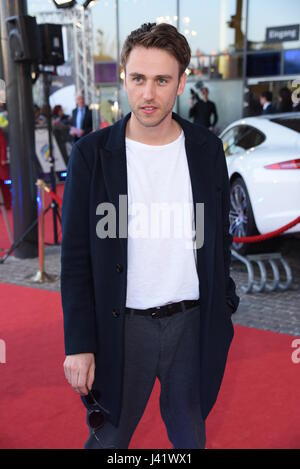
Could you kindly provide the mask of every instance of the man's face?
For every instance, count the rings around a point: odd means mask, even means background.
[[[77,96],[76,102],[77,100],[77,106],[80,107],[84,107],[84,100],[83,96]]]
[[[206,88],[204,88],[201,90],[203,98],[206,99],[208,98],[208,92]]]
[[[177,95],[181,95],[184,89],[186,78],[185,72],[179,80],[179,64],[173,56],[164,50],[156,48],[146,48],[138,46],[134,48],[129,55],[126,66],[126,71],[124,83],[124,88],[127,93],[129,104],[134,115],[141,125],[148,127],[154,127],[160,125],[172,111],[175,101]]]
[[[266,102],[266,98],[264,96],[260,96],[260,104],[263,106]]]

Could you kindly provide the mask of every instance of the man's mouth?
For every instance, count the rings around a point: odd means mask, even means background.
[[[153,106],[145,106],[141,107],[142,111],[147,114],[151,114],[155,112],[157,108]]]

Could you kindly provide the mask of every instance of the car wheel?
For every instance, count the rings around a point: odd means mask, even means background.
[[[230,220],[230,232],[233,236],[240,237],[252,236],[259,234],[257,229],[251,204],[249,196],[245,182],[240,176],[232,182],[230,192],[230,212],[229,216]],[[257,253],[265,253],[275,251],[280,249],[282,240],[279,238],[273,238],[268,240],[251,243],[242,243],[232,242],[232,248],[242,255]]]
[[[242,178],[238,177],[233,182],[231,185],[230,194],[230,212],[229,216],[230,220],[230,232],[233,236],[240,237],[252,236],[258,233],[255,222],[252,207],[246,185]],[[240,254],[244,255],[255,250],[254,243],[243,243],[233,242],[231,247]]]

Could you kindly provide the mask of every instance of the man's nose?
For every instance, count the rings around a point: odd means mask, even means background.
[[[145,101],[150,101],[154,98],[155,92],[155,84],[151,81],[150,80],[145,83],[145,85],[143,95]]]

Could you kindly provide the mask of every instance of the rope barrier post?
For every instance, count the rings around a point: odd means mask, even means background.
[[[45,210],[45,185],[44,180],[38,179],[36,183],[37,187],[37,196],[38,218],[38,247],[39,265],[39,269],[35,275],[28,278],[34,283],[40,283],[53,282],[58,279],[58,275],[51,275],[46,273],[44,267],[45,262],[44,249],[44,236],[45,228],[44,230]]]
[[[45,208],[44,199],[45,191],[41,180],[37,180],[37,195],[38,217],[38,245],[39,261],[39,265],[41,274],[45,273],[44,272],[44,206]]]

